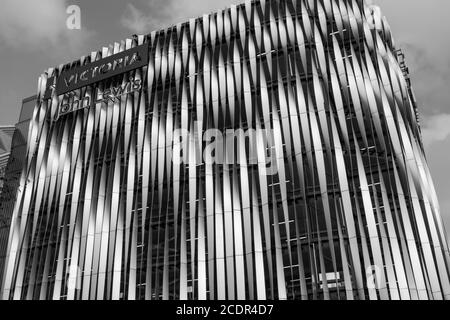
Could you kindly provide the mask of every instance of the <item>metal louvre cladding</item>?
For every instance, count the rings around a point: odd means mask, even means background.
[[[63,97],[53,94],[52,99],[39,99],[31,122],[26,162],[12,219],[2,293],[3,299],[400,299],[450,299],[448,245],[433,184],[426,161],[414,96],[403,64],[386,21],[377,9],[360,1],[308,0],[282,0],[274,1],[252,1],[160,31],[121,42],[85,57],[65,69],[85,65],[142,44],[149,45],[148,65],[75,91],[71,99],[82,99],[137,78],[144,88],[55,117]],[[243,161],[238,164],[204,162],[198,157],[208,144],[198,136],[210,130],[222,132],[229,129],[271,129],[275,138],[266,145],[261,137],[249,145],[239,134],[237,148],[246,160],[251,146],[257,150],[257,164]],[[180,129],[188,131],[187,162],[173,162],[174,154],[181,150],[173,132]],[[39,97],[44,97],[47,78],[58,76],[63,68],[51,69],[40,78]],[[272,173],[263,161],[267,153],[273,154]],[[225,156],[235,150],[224,145]]]

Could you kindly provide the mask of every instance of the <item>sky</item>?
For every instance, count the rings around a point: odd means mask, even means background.
[[[69,62],[98,49],[137,33],[144,34],[157,29],[162,29],[197,16],[221,9],[244,0],[126,0],[1,0],[0,21],[0,125],[11,125],[18,121],[22,99],[36,94],[37,82],[38,78],[47,68]],[[450,10],[450,0],[366,0],[380,6],[392,29],[397,47],[404,50],[410,70],[413,86],[418,101],[422,128],[428,161],[438,194],[443,218],[446,223],[447,232],[450,236],[450,115],[449,105],[450,99],[450,20],[447,15]],[[66,11],[70,5],[78,5],[81,9],[81,30],[69,30],[65,24],[69,15]]]

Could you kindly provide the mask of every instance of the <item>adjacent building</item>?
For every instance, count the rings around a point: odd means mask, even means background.
[[[0,188],[0,282],[1,284],[7,250],[8,238],[14,206],[22,172],[24,168],[27,144],[29,124],[36,104],[36,96],[23,100],[19,121],[16,126],[7,128],[7,139],[3,146],[8,146],[9,151],[7,159],[5,159],[3,169],[3,188]]]
[[[11,149],[11,145],[15,129],[15,127],[7,126],[0,126],[0,211],[3,201],[3,189],[5,182],[5,178],[8,161],[10,157]],[[0,213],[0,275],[0,280],[3,269],[3,264],[6,250],[7,242],[7,236],[9,228],[5,220]],[[5,192],[7,192],[8,187],[5,187]]]
[[[1,195],[2,189],[4,182],[4,177],[10,153],[10,149],[11,145],[12,137],[14,133],[15,128],[14,127],[6,126],[0,126],[0,197]]]
[[[1,293],[4,299],[423,299],[450,299],[448,244],[436,195],[425,157],[416,104],[401,51],[397,50],[387,22],[378,9],[359,0],[271,0],[251,1],[162,30],[114,44],[60,68],[50,69],[40,77],[38,95],[30,125],[23,169],[12,215]]]

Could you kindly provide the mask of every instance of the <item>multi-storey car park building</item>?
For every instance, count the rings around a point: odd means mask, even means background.
[[[37,101],[30,124],[25,164],[13,209],[1,293],[5,299],[450,299],[448,246],[436,196],[424,152],[416,105],[401,52],[396,49],[388,24],[377,9],[359,0],[270,0],[249,2],[144,36],[136,36],[56,69],[49,69],[40,79]],[[240,162],[205,161],[201,154],[213,145],[214,156],[238,153]],[[234,145],[223,144],[219,134],[236,130]],[[269,132],[268,139],[258,133],[255,140],[248,141],[248,131]],[[174,133],[183,128],[187,136],[179,140]],[[208,131],[216,134],[213,140],[202,138]],[[256,150],[256,162],[250,155]]]

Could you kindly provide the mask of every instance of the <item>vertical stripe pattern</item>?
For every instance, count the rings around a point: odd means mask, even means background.
[[[138,36],[113,45],[73,63],[50,70],[40,78],[38,97],[43,98],[48,78],[75,67],[88,64],[139,45],[148,45],[150,54],[147,66],[77,90],[71,99],[81,99],[127,83],[130,78],[142,81],[143,89],[54,118],[63,96],[38,100],[30,126],[27,156],[12,220],[1,295],[5,299],[437,299],[450,299],[448,246],[435,191],[425,157],[415,100],[401,52],[396,50],[389,26],[378,10],[359,0],[253,0],[146,36]],[[239,154],[240,163],[209,163],[201,157],[212,147],[203,134],[222,134],[228,130],[235,132],[236,146],[215,142],[215,157]],[[257,129],[271,130],[272,140],[260,134],[249,144],[244,133]],[[181,143],[176,138],[177,129],[189,133]],[[172,161],[182,151],[185,162]]]

